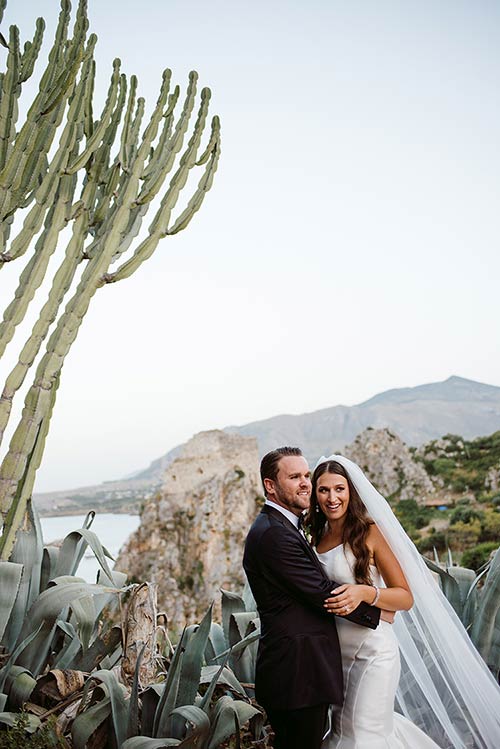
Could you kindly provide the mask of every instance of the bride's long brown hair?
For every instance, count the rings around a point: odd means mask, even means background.
[[[357,583],[372,585],[372,581],[369,569],[370,559],[370,551],[366,542],[370,526],[374,523],[369,517],[365,507],[351,481],[345,468],[339,463],[333,460],[322,463],[315,469],[312,479],[312,491],[310,508],[304,523],[311,529],[312,543],[317,546],[325,532],[326,518],[318,502],[316,489],[319,478],[326,472],[343,476],[347,481],[349,489],[349,501],[342,531],[342,544],[351,546],[355,559],[354,575]]]

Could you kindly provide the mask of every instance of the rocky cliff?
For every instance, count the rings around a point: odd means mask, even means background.
[[[420,504],[424,504],[435,492],[435,487],[421,463],[417,462],[407,445],[396,435],[387,429],[379,429],[367,428],[360,434],[356,438],[352,444],[345,448],[344,454],[359,465],[379,491],[389,500],[399,500],[414,499]]]
[[[176,629],[199,619],[213,599],[219,601],[219,588],[240,590],[243,584],[243,573],[241,563],[244,539],[262,501],[258,469],[259,463],[256,439],[227,434],[219,430],[199,433],[185,445],[180,455],[171,463],[165,474],[163,487],[157,496],[146,503],[141,513],[141,525],[122,550],[116,563],[117,568],[125,570],[135,579],[155,581],[158,585],[158,600]]]

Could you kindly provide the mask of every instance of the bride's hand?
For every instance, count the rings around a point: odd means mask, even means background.
[[[343,584],[336,588],[332,592],[332,597],[326,599],[324,605],[328,612],[341,616],[346,616],[356,609],[361,602],[369,600],[373,597],[373,587],[361,584]]]

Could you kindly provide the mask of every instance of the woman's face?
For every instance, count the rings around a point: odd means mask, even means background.
[[[348,481],[344,476],[334,473],[324,472],[317,481],[316,490],[316,496],[318,503],[328,522],[334,522],[344,518],[347,511],[350,497]]]

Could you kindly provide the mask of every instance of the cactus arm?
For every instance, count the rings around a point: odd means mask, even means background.
[[[187,129],[194,104],[196,93],[197,74],[193,71],[189,75],[189,83],[183,110],[175,129],[174,133],[163,154],[159,148],[158,158],[153,158],[153,167],[154,171],[150,172],[137,201],[140,205],[151,201],[157,194],[166,176],[171,169],[176,155],[182,147],[183,140]],[[169,116],[165,120],[165,127],[169,126]]]
[[[18,362],[7,377],[0,400],[0,445],[10,416],[13,398],[23,383],[26,375],[32,365],[50,326],[56,317],[57,311],[68,288],[81,258],[83,241],[78,244],[72,239],[68,244],[65,258],[56,273],[48,299],[43,308],[30,336],[22,348]],[[48,229],[43,240],[44,250],[55,247],[60,232],[65,224],[66,202],[64,196],[60,197],[53,217],[49,213]],[[85,218],[82,211],[76,222],[83,222]]]
[[[19,46],[19,31],[16,26],[12,26],[10,30],[9,43],[9,53],[7,59],[7,70],[2,82],[2,97],[0,107],[0,171],[5,164],[10,151],[15,137],[15,125],[17,120],[18,108],[18,100],[20,91],[19,80],[19,72],[21,60]]]
[[[172,129],[174,119],[173,115],[175,107],[179,97],[180,89],[177,84],[173,93],[169,95],[167,109],[164,115],[165,122],[162,131],[159,142],[151,155],[148,165],[144,171],[142,177],[146,184],[154,174],[162,157],[166,154]]]
[[[88,27],[88,20],[86,14],[87,3],[86,0],[81,0],[77,12],[74,29],[73,38],[69,44],[67,53],[62,66],[62,70],[59,70],[57,76],[52,76],[51,85],[46,93],[46,97],[41,110],[42,115],[48,113],[65,98],[66,92],[70,89],[74,82],[78,72],[84,53],[85,40]],[[61,61],[61,53],[64,48],[61,44],[57,49],[58,62]]]
[[[84,150],[80,155],[67,166],[66,170],[69,174],[73,174],[79,169],[85,165],[98,147],[106,130],[114,110],[117,98],[120,81],[120,59],[115,59],[113,66],[113,72],[105,106],[99,122],[99,124],[88,141]]]
[[[23,319],[36,291],[42,282],[51,256],[56,248],[58,235],[64,226],[67,219],[63,207],[71,202],[76,182],[70,177],[63,174],[58,183],[66,188],[60,190],[57,204],[58,210],[55,216],[50,217],[44,233],[37,240],[36,251],[21,275],[19,286],[15,293],[14,299],[5,311],[3,321],[0,325],[0,357],[14,334],[16,327]],[[23,228],[11,245],[12,257],[17,257],[26,251],[33,237],[40,229],[47,206],[53,199],[52,195],[57,192],[57,178],[83,134],[78,126],[83,110],[83,101],[86,83],[85,77],[82,76],[77,94],[74,98],[68,112],[68,119],[59,148],[54,157],[52,165],[37,192],[35,204],[27,216]],[[67,192],[69,185],[73,186],[71,193]]]
[[[200,208],[206,194],[211,188],[218,163],[220,155],[220,140],[219,133],[220,131],[219,118],[214,116],[214,122],[213,127],[217,136],[208,154],[207,159],[209,158],[205,172],[200,181],[197,189],[188,204],[185,210],[179,215],[172,228],[167,231],[167,235],[173,235],[186,228],[194,215]],[[200,164],[201,160],[196,163]]]
[[[94,127],[92,102],[94,90],[94,88],[96,67],[94,59],[92,62],[92,66],[89,77],[87,87],[87,94],[85,104],[84,133],[85,137],[88,139],[92,136]]]
[[[32,42],[25,46],[24,52],[21,59],[20,78],[19,76],[20,83],[24,83],[30,78],[33,73],[34,67],[40,51],[43,39],[45,28],[45,23],[43,18],[38,18],[36,22],[36,29]]]
[[[145,109],[145,101],[143,97],[139,97],[137,100],[137,105],[135,114],[130,131],[130,135],[127,144],[129,150],[127,158],[129,163],[134,159],[137,151],[139,138],[139,133]]]
[[[134,221],[141,212],[141,208],[137,203],[138,180],[136,184],[134,180],[140,178],[144,171],[144,163],[150,151],[151,145],[156,137],[162,117],[163,110],[167,101],[170,82],[170,71],[166,70],[163,74],[160,92],[156,107],[144,133],[142,142],[134,157],[130,171],[122,173],[117,199],[100,228],[98,235],[87,251],[87,256],[93,258],[102,252],[103,245],[110,232],[116,233],[118,215],[125,216],[120,211],[124,201],[131,200],[125,226],[120,222],[120,238],[113,256],[120,252],[119,248],[126,237],[127,231],[132,227],[136,228]],[[144,101],[139,99],[135,121],[132,130],[139,129],[143,113]],[[142,165],[141,171],[137,173],[138,159]],[[135,179],[131,182],[132,171]],[[136,186],[130,188],[131,183]],[[135,152],[135,143],[132,147]]]
[[[48,153],[57,129],[62,120],[66,102],[73,90],[77,71],[73,58],[80,59],[83,54],[84,41],[87,23],[79,8],[80,16],[75,25],[75,38],[70,44],[69,58],[73,61],[69,68],[63,54],[64,42],[66,37],[70,6],[68,2],[63,2],[54,46],[49,54],[49,62],[40,82],[39,91],[32,105],[28,111],[26,121],[16,138],[8,159],[0,173],[0,220],[4,220],[25,202],[26,195],[31,189],[30,183],[17,183],[15,191],[11,190],[17,175],[23,170],[28,153],[33,150],[33,144],[37,142],[42,144],[44,154]],[[53,107],[43,116],[43,112],[51,95]],[[90,54],[95,44],[95,37],[89,43]]]
[[[17,530],[20,526],[28,508],[28,503],[31,499],[36,473],[41,463],[47,435],[59,385],[59,376],[54,381],[49,396],[46,415],[39,424],[36,437],[26,465],[22,480],[19,483],[15,497],[6,516],[0,538],[0,559],[4,561],[9,559],[15,542]]]
[[[202,89],[201,102],[196,124],[187,148],[182,157],[178,169],[172,178],[171,182],[150,228],[150,234],[138,247],[130,259],[121,265],[115,272],[106,274],[99,282],[100,286],[130,277],[145,260],[149,259],[155,250],[160,240],[168,234],[168,223],[180,193],[186,183],[189,172],[196,164],[196,154],[199,147],[206,119],[211,92],[207,89]],[[203,201],[204,196],[211,185],[217,164],[218,158],[218,137],[220,128],[218,118],[214,118],[212,125],[212,135],[210,140],[213,150],[213,157],[206,168],[195,194],[174,228],[176,233],[186,226]]]
[[[119,159],[121,167],[124,171],[127,171],[129,166],[130,145],[129,141],[131,134],[131,129],[137,89],[137,77],[132,74],[130,81],[130,89],[126,112],[120,140],[120,146]]]

